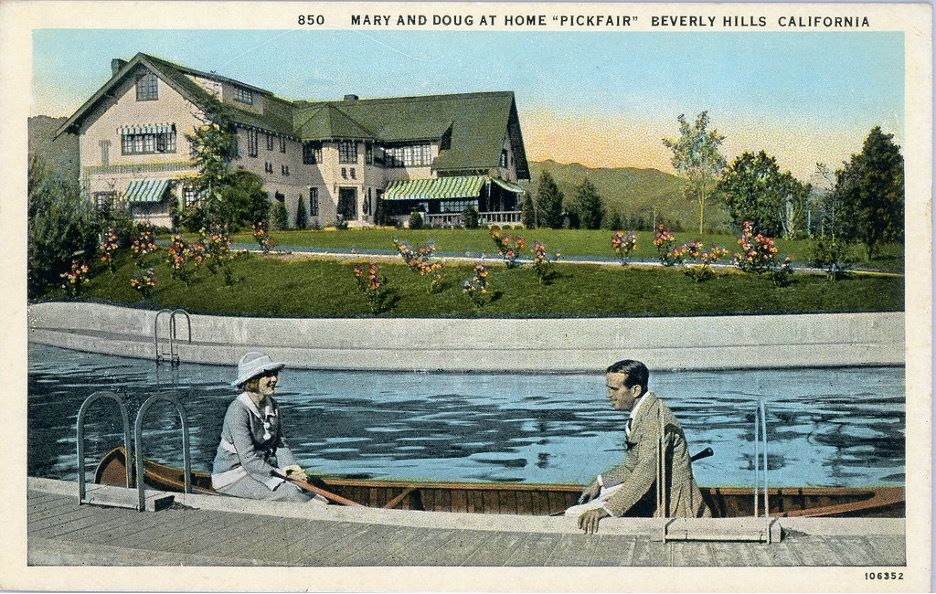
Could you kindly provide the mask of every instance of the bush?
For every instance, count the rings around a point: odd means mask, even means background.
[[[305,198],[300,196],[298,203],[295,222],[296,228],[301,229],[307,228],[308,224],[308,220],[307,211],[305,205]]]
[[[276,230],[283,230],[288,229],[289,225],[288,219],[288,215],[284,201],[277,200],[273,206],[272,227]]]
[[[409,221],[408,225],[410,229],[419,229],[423,228],[424,220],[421,212],[417,211],[412,211],[409,217]]]
[[[480,218],[478,210],[473,207],[466,207],[463,212],[464,227],[467,229],[478,229],[480,222]]]
[[[72,261],[77,260],[79,265],[90,262],[96,253],[101,227],[92,202],[83,198],[77,183],[65,181],[62,177],[52,173],[39,157],[34,157],[30,164],[28,174],[28,224],[27,289],[29,298],[38,298],[50,289],[61,284],[62,274],[72,270]]]
[[[841,239],[819,238],[811,245],[811,262],[818,268],[823,269],[830,280],[838,280],[845,277],[852,262],[848,254],[851,246],[850,242]]]

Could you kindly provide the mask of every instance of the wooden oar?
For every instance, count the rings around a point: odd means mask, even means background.
[[[287,475],[276,470],[271,470],[271,475],[279,477],[292,483],[309,492],[320,495],[338,504],[349,506],[363,507],[363,505],[354,501],[341,496],[316,486],[304,480]]]

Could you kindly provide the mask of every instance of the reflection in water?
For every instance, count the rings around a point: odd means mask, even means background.
[[[277,396],[286,419],[289,441],[301,463],[317,472],[402,479],[512,481],[551,483],[584,482],[623,457],[623,415],[609,408],[602,375],[369,373],[333,371],[287,370],[282,373]],[[778,486],[904,484],[904,371],[901,367],[697,372],[651,372],[651,388],[665,399],[681,421],[694,453],[710,445],[716,454],[693,465],[702,485],[748,485],[753,483],[753,412],[757,396],[767,401],[770,483]],[[187,364],[174,369],[148,361],[74,352],[45,346],[29,345],[28,474],[73,479],[76,467],[75,422],[80,403],[95,390],[109,389],[128,398],[131,416],[151,393],[178,389],[189,416],[194,469],[210,469],[226,407],[235,394],[229,383],[235,368]],[[146,456],[181,466],[181,426],[171,406],[160,402],[151,409],[145,424]],[[122,439],[118,413],[99,403],[87,418],[87,468]]]

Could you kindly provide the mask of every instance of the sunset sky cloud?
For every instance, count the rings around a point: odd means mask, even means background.
[[[677,134],[676,116],[708,110],[713,126],[726,136],[724,151],[729,160],[744,151],[767,150],[783,167],[808,182],[818,161],[836,166],[860,149],[867,132],[876,124],[900,141],[904,123],[904,56],[902,32],[758,32],[754,33],[526,32],[347,31],[39,30],[34,33],[32,114],[70,115],[109,78],[111,57],[131,58],[139,50],[195,68],[235,78],[292,99],[338,99],[349,92],[367,97],[505,90],[515,91],[529,159],[580,163],[594,167],[651,167],[671,172],[670,157],[660,139]]]

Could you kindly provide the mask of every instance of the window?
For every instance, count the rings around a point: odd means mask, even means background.
[[[508,166],[508,152],[506,149],[502,149],[499,166],[503,168],[507,168]]]
[[[395,168],[419,166],[428,166],[432,164],[431,149],[431,145],[427,144],[421,145],[411,145],[396,147],[384,147],[384,163],[385,167]]]
[[[351,180],[352,179],[356,179],[356,169],[352,167],[349,171]]]
[[[322,151],[321,144],[317,143],[305,143],[303,146],[303,164],[318,164],[322,162]]]
[[[198,202],[198,198],[196,192],[194,188],[190,186],[184,186],[183,189],[183,207],[189,207]]]
[[[280,145],[280,152],[282,153],[286,153],[286,138],[282,136],[279,137]]]
[[[478,200],[452,200],[448,201],[441,201],[439,205],[441,213],[462,213],[465,209],[470,207],[476,210],[478,209]]]
[[[365,142],[365,164],[369,165],[373,164],[373,144],[369,142]]]
[[[258,140],[259,134],[256,129],[248,129],[247,133],[248,135],[248,155],[251,157],[258,157]]]
[[[173,130],[169,132],[141,134],[122,134],[121,139],[121,150],[123,155],[142,154],[167,153],[176,153],[176,132]]]
[[[288,165],[281,165],[281,171],[282,175],[288,176],[289,174],[289,169]]]
[[[147,72],[137,79],[136,86],[136,97],[138,101],[158,100],[158,79],[155,74],[151,72]]]
[[[268,173],[273,173],[273,167],[272,163],[268,162],[265,162],[265,172]]]
[[[95,192],[93,196],[95,205],[98,210],[106,212],[114,205],[116,198],[116,192]]]
[[[309,194],[310,216],[318,216],[319,214],[318,188],[314,187],[309,187]]]
[[[240,158],[239,143],[239,134],[236,133],[232,135],[231,146],[231,152],[232,158]]]
[[[339,141],[338,145],[339,151],[339,163],[352,164],[357,162],[357,141]]]
[[[101,165],[105,166],[109,165],[109,158],[110,140],[100,140],[101,156]]]
[[[274,147],[273,135],[268,133],[266,135],[266,146],[268,151],[272,151]]]
[[[347,179],[348,177],[347,172],[347,168],[343,167],[341,169],[341,176],[343,179]]]
[[[234,87],[233,96],[234,100],[245,104],[252,105],[253,103],[253,96],[252,91],[238,87]]]

